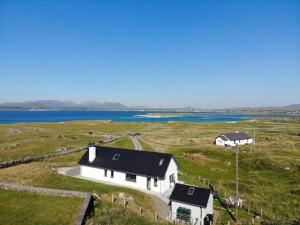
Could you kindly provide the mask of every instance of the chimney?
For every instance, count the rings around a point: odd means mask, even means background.
[[[96,157],[96,147],[92,144],[90,144],[88,148],[89,150],[89,162],[93,162]]]

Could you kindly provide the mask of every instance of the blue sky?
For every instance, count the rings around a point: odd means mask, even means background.
[[[276,1],[272,0],[233,1],[229,0],[197,1],[163,1],[159,0],[111,1],[38,0],[34,1],[0,0],[0,102],[46,99],[71,100],[77,102],[94,100],[119,102],[129,105],[136,105],[174,107],[191,106],[208,108],[246,106],[276,106],[300,102],[300,1],[296,0]]]

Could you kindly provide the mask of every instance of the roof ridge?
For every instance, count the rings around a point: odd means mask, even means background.
[[[128,151],[133,151],[138,154],[148,153],[153,154],[164,155],[168,156],[172,156],[172,154],[168,153],[164,153],[160,152],[152,151],[143,150],[141,151],[133,149],[125,148],[110,147],[106,146],[96,146],[96,149],[100,148],[101,150],[101,148],[104,149],[111,149],[115,150]]]
[[[176,183],[177,186],[177,184],[180,185],[186,186],[193,187],[200,189],[211,190],[208,188],[206,188],[193,185],[189,184],[184,184]]]

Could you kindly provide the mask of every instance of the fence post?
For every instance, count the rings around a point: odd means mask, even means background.
[[[261,219],[263,215],[262,212],[262,207],[261,209],[261,213],[260,211],[261,217]]]
[[[158,214],[156,210],[155,217],[155,221],[158,222]]]
[[[140,216],[142,216],[143,209],[140,205]]]
[[[250,201],[248,204],[248,215],[250,212]]]
[[[123,206],[125,209],[126,205],[126,200],[124,196],[123,198]]]

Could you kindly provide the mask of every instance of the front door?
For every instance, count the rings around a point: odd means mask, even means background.
[[[150,190],[151,190],[151,178],[147,177],[147,189]]]

